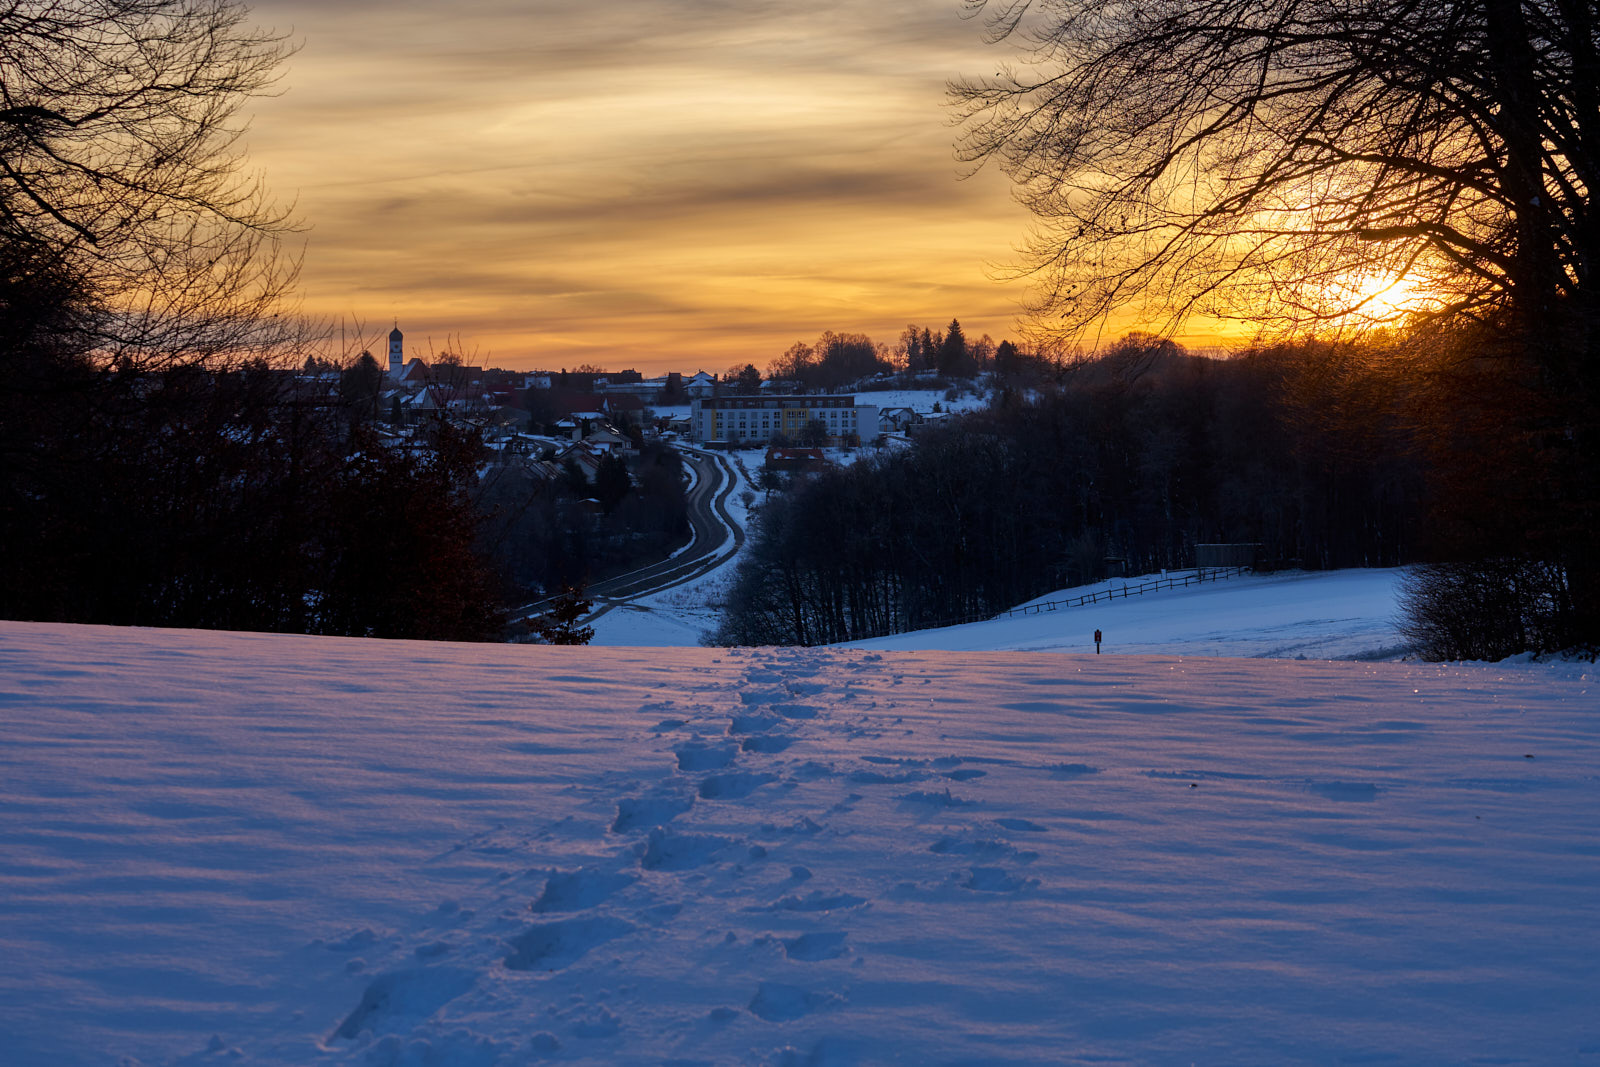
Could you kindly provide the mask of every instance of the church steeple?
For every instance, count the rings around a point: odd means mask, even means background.
[[[395,327],[388,336],[389,346],[389,373],[397,378],[401,372],[403,365],[403,335],[396,322]]]

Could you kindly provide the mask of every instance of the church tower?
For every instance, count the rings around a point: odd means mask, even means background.
[[[388,336],[389,348],[388,371],[391,376],[398,378],[403,368],[403,335],[397,324]]]

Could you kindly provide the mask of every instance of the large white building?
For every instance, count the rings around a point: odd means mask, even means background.
[[[696,398],[691,403],[691,439],[697,442],[734,441],[749,444],[765,444],[778,432],[792,442],[797,440],[808,423],[815,419],[826,426],[829,438],[837,440],[852,438],[865,443],[879,434],[877,407],[860,404],[851,395],[813,395],[781,396],[737,395]]]

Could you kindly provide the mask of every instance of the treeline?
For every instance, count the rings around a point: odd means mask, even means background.
[[[441,416],[423,420],[404,438],[383,427],[382,373],[368,355],[346,365],[333,388],[263,357],[128,361],[108,360],[96,345],[102,313],[84,291],[46,263],[14,260],[0,276],[0,540],[0,617],[31,620],[454,640],[500,640],[506,604],[660,558],[687,530],[679,456],[659,445],[645,449],[633,472],[620,456],[602,456],[591,477],[571,461],[550,478],[551,463],[490,464],[479,431]]]
[[[956,319],[943,330],[909,324],[893,346],[877,343],[865,334],[825,332],[813,343],[798,342],[767,366],[767,378],[797,382],[809,390],[824,391],[858,386],[873,376],[935,374],[949,378],[967,378],[992,369],[1021,368],[1017,349],[1007,341],[997,345],[988,335],[970,341]],[[761,381],[761,372],[752,364],[731,367],[725,379],[738,382],[741,389],[751,392]]]
[[[590,475],[573,464],[491,464],[479,431],[442,415],[423,420],[402,437],[386,427],[382,371],[368,354],[340,366],[323,355],[303,356],[311,340],[284,326],[236,316],[221,302],[143,323],[138,346],[122,341],[129,320],[103,303],[92,279],[62,258],[14,241],[0,241],[0,539],[0,617],[29,620],[458,640],[501,639],[505,605],[658,558],[685,533],[687,519],[677,455],[648,448],[632,472],[620,456],[604,456]]]
[[[0,545],[0,617],[28,620],[480,640],[498,635],[498,587],[473,543],[477,523],[469,493],[478,456],[476,440],[441,426],[426,449],[400,450],[384,446],[373,431],[372,367],[354,363],[333,395],[305,390],[294,372],[274,366],[263,354],[294,338],[275,328],[268,346],[252,321],[235,327],[226,307],[204,306],[183,317],[146,320],[139,346],[120,341],[130,322],[105,308],[90,277],[63,259],[17,241],[0,241]]]
[[[185,365],[156,369],[107,369],[80,352],[26,360],[14,346],[7,353],[0,468],[0,617],[31,620],[446,639],[491,639],[500,631],[498,583],[474,544],[477,522],[470,495],[479,448],[476,440],[442,425],[427,449],[402,450],[384,445],[358,410],[346,403],[297,395],[294,376],[257,362],[222,370]]]
[[[1411,420],[1415,386],[1398,365],[1348,345],[1271,349],[1228,360],[1190,356],[1170,344],[1136,337],[1101,359],[1080,364],[1032,401],[1006,391],[993,407],[919,434],[915,446],[825,473],[765,506],[748,560],[739,572],[716,642],[734,644],[820,644],[922,628],[993,613],[1061,586],[1096,581],[1114,559],[1133,573],[1193,565],[1196,543],[1257,542],[1263,559],[1312,568],[1397,565],[1419,556],[1428,460]]]

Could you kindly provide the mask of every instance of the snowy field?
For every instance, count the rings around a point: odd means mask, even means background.
[[[1093,633],[1098,628],[1106,638],[1102,651],[1113,654],[1346,659],[1397,659],[1406,649],[1397,628],[1397,599],[1402,571],[1395,569],[1352,569],[1335,571],[1248,575],[1182,588],[1165,589],[1119,599],[857,642],[854,647],[911,650],[993,650],[1094,652]],[[1138,585],[1150,578],[1135,578],[1059,590],[1028,603],[1040,604]]]
[[[1591,664],[1448,665],[1021,653],[570,648],[459,645],[0,623],[0,1060],[9,1065],[498,1065],[556,1063],[1600,1064],[1600,713]]]
[[[909,407],[920,413],[929,413],[937,403],[942,411],[962,412],[980,409],[988,405],[988,397],[986,392],[974,395],[963,389],[955,400],[946,400],[948,389],[895,389],[893,390],[859,391],[854,394],[860,404],[872,405],[880,410],[892,407]]]
[[[1092,634],[1098,627],[1106,637],[1105,653],[1332,659],[1396,659],[1403,653],[1403,640],[1395,628],[1400,570],[1344,570],[1241,577],[1088,605],[857,642],[855,647],[908,650],[1005,650],[1094,653]],[[595,644],[615,646],[693,646],[718,623],[718,612],[708,605],[720,602],[734,571],[730,564],[696,582],[612,611],[595,622]],[[1061,600],[1122,587],[1123,580],[1056,591],[1033,602]]]
[[[699,647],[703,636],[716,629],[720,618],[720,604],[733,577],[734,565],[730,562],[696,580],[655,595],[639,598],[613,608],[591,622],[595,632],[590,644],[599,647]]]

